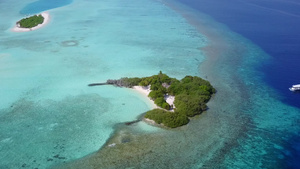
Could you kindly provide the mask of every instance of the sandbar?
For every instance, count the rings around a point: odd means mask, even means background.
[[[40,28],[45,26],[48,22],[49,24],[50,18],[49,12],[44,12],[40,14],[44,17],[44,19],[43,23],[31,28],[22,28],[18,25],[20,24],[16,24],[14,27],[14,28],[11,29],[11,31],[16,32],[26,32],[35,30],[40,29]]]

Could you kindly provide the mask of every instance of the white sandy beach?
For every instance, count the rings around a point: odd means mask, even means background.
[[[16,32],[25,32],[32,31],[37,29],[41,29],[40,28],[45,26],[45,25],[49,23],[50,19],[50,17],[49,12],[44,12],[40,14],[44,17],[44,19],[43,23],[36,26],[37,27],[29,28],[20,28],[19,25],[15,25],[14,28],[11,29],[11,31]]]
[[[174,111],[173,110],[175,107],[174,103],[175,97],[176,96],[169,95],[165,95],[164,99],[165,99],[167,103],[171,106],[173,106],[173,109],[170,111]]]
[[[133,89],[146,96],[150,101],[153,105],[153,108],[160,108],[153,102],[155,101],[151,100],[148,96],[151,91],[150,88],[150,86],[145,86],[147,87],[141,86],[134,86]],[[164,97],[167,103],[172,106],[173,104],[173,108],[175,108],[174,104],[175,96],[169,95],[167,95]],[[174,109],[170,110],[173,111],[173,110]]]
[[[150,88],[150,86],[145,86],[147,87],[141,86],[134,86],[131,88],[138,92],[146,96],[149,100],[151,102],[152,108],[158,108],[158,106],[154,103],[155,102],[148,97],[148,96],[151,91]]]
[[[147,96],[147,98],[150,92],[151,92],[150,87],[151,86],[133,86],[132,88],[141,93]]]
[[[155,121],[148,118],[143,118],[143,120],[147,123],[154,125],[158,125],[157,124]]]

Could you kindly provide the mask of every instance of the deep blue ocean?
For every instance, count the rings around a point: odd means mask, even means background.
[[[234,31],[249,39],[261,48],[273,58],[267,63],[262,63],[261,70],[265,75],[264,80],[269,86],[277,90],[282,97],[281,100],[285,103],[300,108],[300,93],[294,93],[289,91],[288,88],[295,84],[300,84],[300,76],[299,78],[300,69],[300,5],[299,1],[293,0],[244,0],[229,0],[225,1],[221,0],[178,0],[182,3],[204,13],[209,15],[219,22],[224,24]]]
[[[286,0],[230,0],[225,1],[221,0],[177,0],[182,3],[198,11],[206,14],[212,17],[219,22],[223,23],[233,31],[238,33],[250,40],[264,50],[264,51],[272,57],[265,63],[261,63],[261,66],[257,69],[264,74],[263,80],[269,87],[274,88],[276,92],[280,95],[280,99],[283,103],[300,108],[300,92],[289,92],[288,88],[294,84],[300,84],[300,76],[299,78],[300,69],[300,5],[299,1],[293,0],[286,1]],[[284,168],[300,168],[300,137],[297,135],[286,143],[285,151],[289,154]]]

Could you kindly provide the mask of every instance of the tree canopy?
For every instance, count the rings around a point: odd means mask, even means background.
[[[206,103],[210,100],[211,97],[216,91],[209,82],[199,77],[195,76],[187,76],[180,80],[175,79],[168,76],[160,71],[161,72],[157,75],[141,78],[126,78],[129,84],[134,85],[146,86],[151,85],[151,91],[148,96],[153,99],[156,105],[163,109],[157,109],[151,110],[146,113],[145,117],[153,120],[159,124],[163,123],[165,126],[173,128],[181,126],[187,124],[189,121],[188,117],[192,117],[196,115],[200,114],[207,109]],[[174,112],[168,111],[172,107],[165,101],[164,96],[167,94],[175,96],[175,100],[174,103],[175,107]]]
[[[28,18],[25,18],[16,23],[20,24],[20,27],[25,28],[32,28],[38,25],[43,23],[44,21],[44,17],[41,15],[35,15]]]

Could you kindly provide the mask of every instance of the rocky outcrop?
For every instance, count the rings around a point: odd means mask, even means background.
[[[108,80],[107,80],[106,84],[107,82],[107,84],[116,86],[121,87],[126,87],[124,84],[124,83],[123,79],[115,80],[110,79]]]
[[[131,88],[133,85],[129,82],[128,78],[120,78],[122,79],[114,80],[110,79],[105,82],[107,83],[92,83],[87,86],[92,86],[107,85],[113,85],[119,87],[124,87]]]

